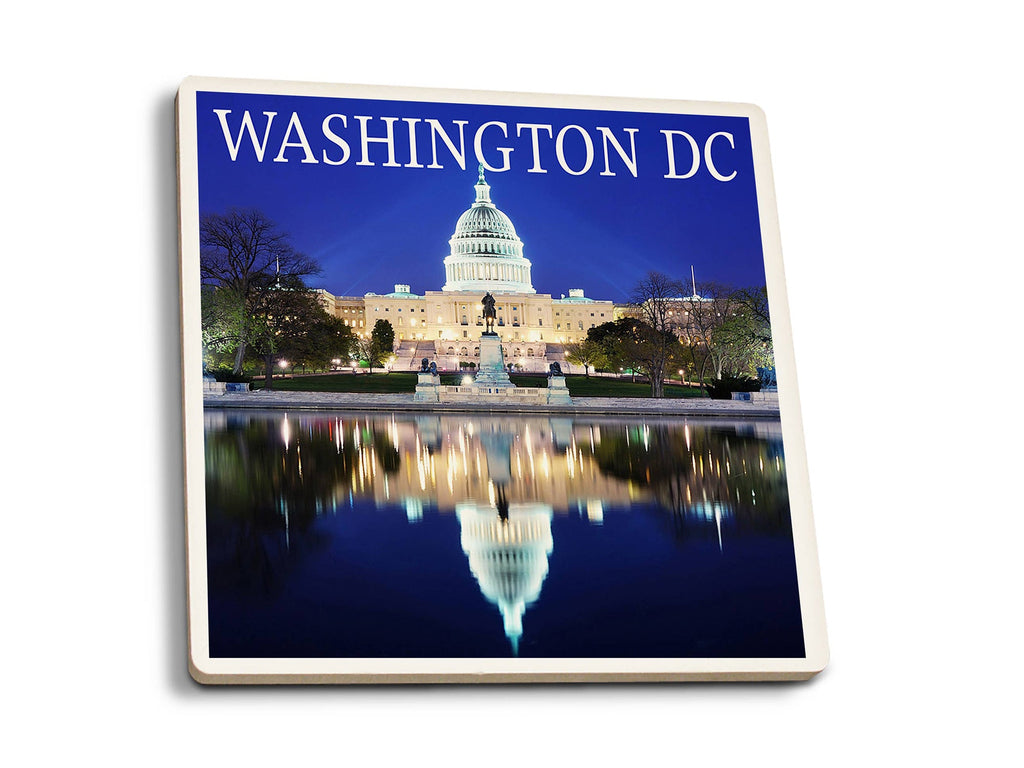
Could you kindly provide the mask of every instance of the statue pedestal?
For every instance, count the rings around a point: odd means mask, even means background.
[[[504,361],[500,337],[496,335],[489,335],[485,333],[481,335],[479,344],[480,348],[479,368],[473,383],[474,388],[515,388],[508,376]]]
[[[418,373],[417,383],[413,399],[416,402],[440,402],[440,378],[438,375],[422,371]]]
[[[548,404],[558,404],[571,405],[572,403],[566,383],[564,375],[550,375],[548,379]]]

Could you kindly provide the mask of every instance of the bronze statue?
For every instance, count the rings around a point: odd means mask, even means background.
[[[496,335],[493,330],[496,318],[495,301],[494,297],[488,292],[482,299],[483,311],[483,315],[485,323],[485,335]]]

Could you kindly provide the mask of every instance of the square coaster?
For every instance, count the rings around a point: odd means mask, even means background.
[[[188,78],[177,96],[190,670],[201,683],[351,683],[742,680],[806,680],[826,666],[827,643],[765,118],[756,106],[742,104]]]

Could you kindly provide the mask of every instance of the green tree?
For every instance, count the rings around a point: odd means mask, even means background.
[[[656,377],[663,376],[669,366],[679,363],[683,350],[678,340],[671,331],[658,331],[643,321],[635,318],[621,318],[615,321],[596,326],[588,331],[588,339],[600,346],[610,367],[628,367],[639,372],[651,381],[652,397],[664,397],[663,381]]]
[[[327,370],[334,359],[347,361],[355,350],[355,338],[350,328],[340,319],[328,314],[325,310],[315,317],[304,335],[296,340],[291,350],[285,353],[293,360],[304,367]]]
[[[276,287],[303,284],[304,278],[320,273],[320,268],[316,262],[293,248],[289,240],[266,215],[257,210],[233,208],[222,214],[205,214],[200,219],[200,276],[203,287],[203,339],[213,344],[215,351],[224,352],[229,350],[234,352],[233,372],[240,375],[247,350],[256,334],[266,333],[262,323],[267,292]]]
[[[366,361],[372,374],[373,367],[380,367],[393,351],[394,340],[395,336],[393,328],[388,320],[378,319],[375,323],[369,338],[359,340],[357,344],[358,353],[361,359]]]
[[[757,367],[772,367],[773,353],[766,287],[739,289],[715,283],[706,283],[699,286],[699,295],[683,298],[683,310],[687,321],[680,335],[696,370],[702,388],[710,372],[714,379],[721,379],[724,374],[752,375]]]
[[[249,344],[254,352],[262,358],[264,364],[266,389],[271,391],[274,363],[292,354],[302,356],[304,350],[309,349],[309,336],[319,323],[324,322],[325,313],[317,294],[305,286],[299,278],[293,277],[277,282],[269,288],[254,293],[250,300],[251,305]]]
[[[607,358],[600,344],[589,338],[589,332],[588,337],[578,342],[572,342],[565,345],[566,359],[570,362],[584,367],[585,375],[589,377],[589,366],[600,367],[607,365]]]
[[[685,360],[696,373],[698,381],[702,389],[709,371],[713,373],[715,379],[720,379],[731,356],[728,334],[723,334],[719,329],[735,314],[738,302],[736,289],[720,283],[709,282],[696,284],[696,293],[681,298],[677,308],[682,318],[678,330],[679,339],[686,350]]]

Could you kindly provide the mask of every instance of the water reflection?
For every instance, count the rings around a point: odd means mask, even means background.
[[[418,530],[436,517],[455,516],[463,560],[490,610],[500,613],[508,650],[519,653],[526,609],[543,603],[541,593],[555,554],[554,520],[574,519],[597,535],[611,515],[634,514],[652,520],[661,540],[678,549],[709,540],[720,555],[745,536],[766,534],[791,539],[780,425],[776,422],[730,423],[460,415],[380,415],[333,413],[260,413],[210,410],[205,413],[210,596],[245,602],[244,595],[269,597],[308,577],[301,573],[307,559],[319,562],[336,543],[339,527],[317,523],[337,516],[375,514],[391,524],[390,510],[399,510],[405,525]],[[419,540],[423,547],[403,566],[423,569],[429,560],[450,557],[445,541],[455,537],[433,528]],[[358,576],[386,584],[389,553],[373,551],[372,531],[352,558],[361,561],[363,549],[372,551],[373,569]],[[662,554],[646,533],[651,556]],[[579,572],[573,576],[582,583],[593,576]],[[576,549],[590,539],[580,532]]]

